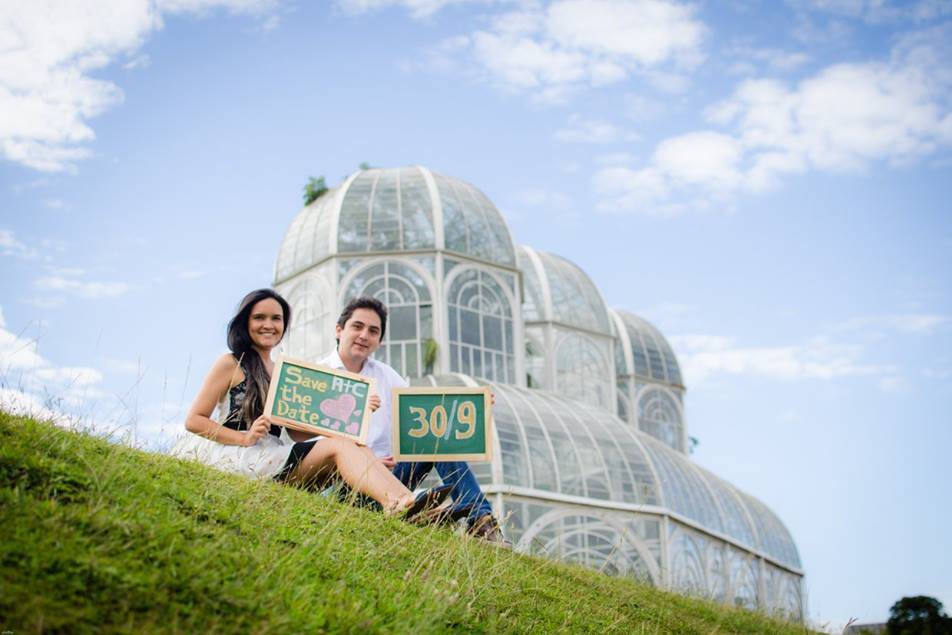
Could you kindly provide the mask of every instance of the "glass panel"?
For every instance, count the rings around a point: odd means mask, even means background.
[[[367,251],[369,247],[369,231],[371,194],[380,170],[369,170],[361,173],[354,179],[343,198],[338,229],[338,251],[342,253]]]
[[[416,348],[422,342],[433,337],[432,331],[431,306],[428,299],[431,295],[422,277],[403,262],[394,260],[375,264],[357,272],[348,286],[345,297],[350,298],[366,295],[375,297],[386,303],[389,309],[388,323],[383,348],[405,344]],[[416,377],[421,370],[415,353],[413,358],[405,358],[403,352],[404,346],[399,346],[401,352],[385,351],[391,365],[400,375]],[[426,321],[419,319],[424,312],[429,317]],[[425,305],[421,305],[421,298],[427,298]],[[382,359],[378,353],[377,358]]]

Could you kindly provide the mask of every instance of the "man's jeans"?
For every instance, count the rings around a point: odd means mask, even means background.
[[[414,491],[434,467],[443,484],[451,486],[450,496],[453,498],[454,506],[460,507],[472,505],[472,509],[468,517],[468,522],[472,523],[476,519],[486,514],[492,514],[492,507],[485,497],[473,473],[466,462],[400,462],[393,469],[393,475],[409,489]]]

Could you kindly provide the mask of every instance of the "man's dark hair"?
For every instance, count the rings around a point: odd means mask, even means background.
[[[367,296],[362,296],[349,301],[342,311],[336,324],[343,329],[346,323],[351,317],[355,310],[360,309],[369,309],[375,311],[379,316],[381,323],[381,332],[380,336],[382,341],[386,331],[387,319],[388,311],[382,302],[375,298]]]

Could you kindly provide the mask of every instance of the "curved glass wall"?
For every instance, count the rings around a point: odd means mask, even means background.
[[[555,357],[556,391],[568,397],[595,404],[607,409],[611,409],[611,373],[605,354],[592,338],[576,333],[570,333],[562,337],[556,348]]]
[[[356,271],[342,297],[342,305],[352,298],[360,296],[372,296],[382,301],[388,307],[388,322],[385,337],[374,357],[390,365],[403,376],[421,376],[424,370],[424,354],[426,343],[433,335],[433,309],[430,289],[420,272],[405,262],[390,260],[376,263]]]
[[[763,504],[696,465],[687,458],[650,436],[632,428],[610,413],[547,391],[534,390],[508,385],[492,384],[497,401],[493,411],[503,457],[499,464],[502,481],[497,484],[600,500],[645,505],[659,505],[706,529],[731,538],[739,544],[764,553],[785,566],[799,568],[800,564],[795,545],[785,527]],[[426,385],[453,385],[461,382],[460,376],[436,376],[417,381]],[[485,471],[481,480],[485,486],[493,484],[489,471]],[[469,379],[470,384],[486,383]]]
[[[611,336],[612,329],[606,306],[597,289],[588,276],[574,264],[562,257],[522,246],[520,250],[519,266],[523,272],[526,291],[526,302],[523,309],[527,312],[526,322],[532,322],[531,315],[540,321],[552,321]]]
[[[305,359],[318,359],[333,347],[333,321],[337,316],[332,314],[333,308],[328,300],[334,296],[330,291],[331,287],[327,280],[326,267],[317,271],[313,270],[282,285],[277,289],[287,300],[292,308],[292,317],[291,324],[281,344],[282,350],[293,351],[296,356]]]
[[[433,203],[421,169],[416,167],[405,167],[396,169],[372,169],[359,172],[353,179],[342,199],[338,232],[338,253],[435,249],[435,238],[433,228]]]
[[[515,266],[515,253],[507,225],[496,208],[483,193],[474,187],[460,180],[434,173],[433,176],[442,204],[445,244],[446,249],[492,262],[506,265],[511,267]]]
[[[502,287],[491,274],[480,269],[468,268],[456,274],[447,293],[448,326],[450,351],[450,370],[505,383],[515,383],[515,357],[513,335],[512,308]]]
[[[523,284],[524,296],[522,304],[523,320],[528,323],[546,320],[546,306],[545,295],[543,291],[537,269],[527,251],[525,247],[519,246],[517,250],[517,266],[523,274]]]
[[[657,381],[683,388],[683,381],[677,360],[668,342],[656,328],[641,318],[625,311],[614,310],[621,318],[626,330],[630,343],[634,367],[625,372],[649,381]]]
[[[680,405],[674,397],[663,388],[651,386],[643,388],[638,398],[638,425],[641,430],[662,441],[671,447],[680,451],[684,451],[682,421]]]
[[[275,262],[275,282],[284,281],[294,274],[304,271],[313,265],[320,262],[329,256],[331,247],[330,224],[339,200],[339,189],[334,187],[310,205],[304,208],[292,221],[284,237]]]

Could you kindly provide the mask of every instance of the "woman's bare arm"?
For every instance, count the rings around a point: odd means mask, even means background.
[[[246,432],[239,431],[223,426],[211,419],[215,407],[231,387],[238,384],[243,378],[243,374],[232,354],[225,354],[215,362],[205,379],[186,417],[185,426],[188,431],[226,445],[252,445],[260,435],[253,438]]]

